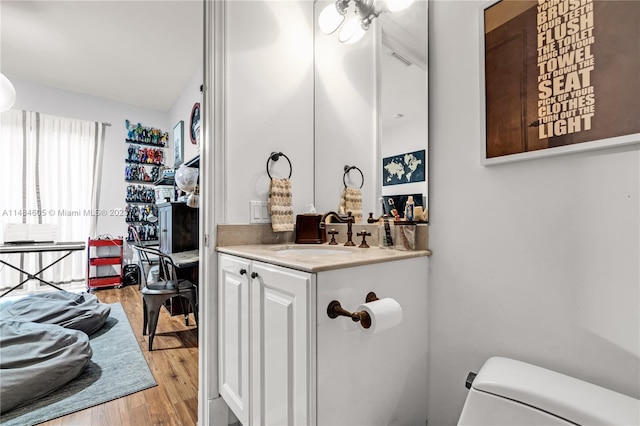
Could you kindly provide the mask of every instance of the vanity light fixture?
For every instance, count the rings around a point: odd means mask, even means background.
[[[344,21],[351,2],[355,5],[355,16],[348,20],[340,32],[338,36],[339,41],[346,44],[351,44],[359,41],[370,27],[373,20],[379,16],[379,14],[386,11],[391,12],[396,12],[407,8],[416,0],[385,0],[382,9],[376,9],[376,0],[338,0],[334,3],[330,4],[322,10],[318,18],[318,23],[321,31],[326,34],[331,34],[337,30]]]
[[[16,93],[15,89],[13,85],[10,81],[4,74],[0,73],[0,112],[8,110],[12,107],[15,102],[16,98]]]

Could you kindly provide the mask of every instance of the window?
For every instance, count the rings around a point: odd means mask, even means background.
[[[0,114],[0,143],[3,160],[0,217],[0,232],[4,233],[6,223],[52,224],[57,227],[58,242],[85,241],[95,233],[97,198],[101,168],[101,153],[104,136],[104,124],[95,122],[59,117],[28,111],[9,110]],[[86,262],[86,252],[79,251],[43,273],[42,278],[71,290],[85,288]],[[22,266],[25,271],[37,271],[42,264],[47,265],[60,256],[57,252],[37,254],[15,254],[3,256],[18,256],[7,262]],[[19,272],[0,264],[0,286],[6,290],[24,279]],[[31,280],[22,287],[27,292],[37,291],[41,289],[37,281]],[[41,290],[49,291],[51,287],[45,286]]]

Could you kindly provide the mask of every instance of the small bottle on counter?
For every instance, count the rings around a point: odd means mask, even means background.
[[[408,196],[407,201],[405,205],[405,212],[404,216],[406,221],[414,221],[414,214],[415,204],[413,199],[412,195]]]

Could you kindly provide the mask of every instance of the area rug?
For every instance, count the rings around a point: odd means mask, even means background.
[[[103,327],[89,338],[94,355],[83,372],[78,377],[51,394],[26,406],[19,407],[2,415],[0,419],[0,425],[15,426],[34,425],[40,423],[113,400],[157,385],[145,359],[124,311],[120,303],[111,304],[111,314]]]

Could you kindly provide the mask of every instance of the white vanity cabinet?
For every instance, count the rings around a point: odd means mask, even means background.
[[[310,306],[315,306],[315,275],[230,255],[219,254],[219,363],[220,393],[243,425],[278,425],[282,424],[305,425],[315,424],[315,414],[312,410],[315,395],[312,381],[315,376],[315,341],[315,317]]]
[[[427,284],[428,260],[425,256],[373,263],[354,262],[353,266],[307,272],[268,263],[266,256],[260,249],[240,248],[233,251],[261,257],[261,261],[223,252],[219,253],[219,385],[221,395],[244,426],[259,425],[333,426],[352,425],[380,426],[425,424],[427,417],[426,407],[428,338]],[[369,291],[381,298],[394,298],[402,308],[402,321],[394,327],[375,333],[364,330],[360,324],[344,317],[330,318],[326,309],[333,300],[339,301],[344,309],[352,313],[364,302]],[[352,257],[359,258],[364,252],[357,252]]]

